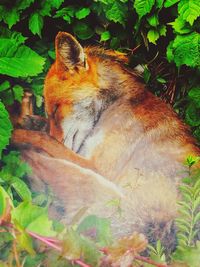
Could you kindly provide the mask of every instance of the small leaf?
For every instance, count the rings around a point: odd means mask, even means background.
[[[5,10],[4,16],[3,16],[5,23],[7,23],[10,30],[14,24],[15,25],[18,22],[20,18],[20,14],[18,10],[15,8],[10,9],[12,10]]]
[[[139,16],[139,18],[143,18],[142,17],[150,12],[152,8],[155,3],[155,0],[135,0],[134,3],[134,8],[135,8],[137,13]]]
[[[159,33],[156,31],[158,30],[152,29],[148,31],[147,37],[149,41],[150,42],[154,44],[156,44],[156,42],[159,38]]]
[[[10,82],[8,81],[4,81],[4,82],[0,84],[0,92],[1,92],[10,88]]]
[[[195,215],[194,220],[194,225],[200,222],[200,212],[199,212]]]
[[[85,18],[86,17],[90,14],[90,9],[88,8],[82,7],[84,8],[81,8],[77,11],[75,13],[75,17],[80,20],[81,19]]]
[[[13,89],[15,100],[19,101],[21,103],[23,95],[24,95],[24,91],[22,86],[19,85],[15,85],[13,88]]]
[[[82,22],[80,22],[76,23],[73,27],[73,28],[75,35],[77,35],[81,40],[85,40],[91,38],[94,34],[94,32],[92,28],[89,28],[91,27],[87,24]]]
[[[165,25],[162,25],[158,27],[159,35],[162,36],[166,36],[166,34],[167,30]]]
[[[12,186],[21,198],[23,200],[31,201],[31,193],[28,187],[24,182],[23,180],[22,180],[17,177],[13,177],[12,180],[11,186],[12,184]]]
[[[155,27],[159,25],[159,23],[158,14],[153,14],[153,15],[147,18],[147,20],[150,26]]]
[[[41,37],[41,31],[43,27],[43,17],[38,13],[33,13],[30,18],[29,21],[29,28],[34,35],[37,34]]]
[[[164,7],[166,7],[167,8],[172,6],[173,5],[174,5],[180,1],[181,0],[165,0]]]
[[[111,37],[110,32],[108,31],[106,31],[101,34],[101,39],[100,40],[101,42],[109,40]]]
[[[51,0],[51,6],[56,8],[57,9],[61,6],[64,1],[65,0]]]

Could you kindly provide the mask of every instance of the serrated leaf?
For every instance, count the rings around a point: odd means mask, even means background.
[[[142,17],[150,12],[152,8],[155,3],[155,0],[135,0],[134,4],[134,8],[135,8],[137,13],[139,16],[139,18],[143,18]]]
[[[8,28],[0,27],[0,34],[2,37],[3,38],[11,39],[13,40],[16,47],[21,44],[25,42],[24,41],[28,38],[25,37],[19,32],[9,30]]]
[[[20,18],[20,14],[18,10],[15,8],[10,9],[12,10],[7,10],[5,9],[4,13],[5,12],[3,16],[4,22],[8,24],[9,29],[18,22]]]
[[[178,11],[182,18],[188,22],[189,22],[191,26],[192,26],[194,22],[200,15],[200,1],[194,0],[181,0],[178,5]]]
[[[12,220],[13,222],[17,222],[23,229],[45,236],[55,236],[55,232],[52,229],[52,221],[50,221],[48,217],[48,213],[46,208],[39,207],[34,205],[29,202],[23,202],[12,211]]]
[[[13,187],[22,200],[23,200],[31,201],[32,197],[31,199],[31,193],[28,187],[23,180],[22,180],[17,177],[13,177],[12,180],[11,186]]]
[[[101,42],[109,40],[111,37],[110,32],[108,31],[103,31],[105,32],[101,33],[101,39],[100,40]]]
[[[159,34],[157,30],[156,29],[152,29],[148,31],[147,37],[149,41],[150,42],[154,44],[156,44],[156,42],[159,38]]]
[[[1,92],[10,88],[10,82],[8,81],[4,81],[4,82],[0,84],[0,92]]]
[[[172,6],[173,5],[174,5],[180,1],[181,0],[165,0],[164,7],[166,7],[167,8]]]
[[[78,38],[80,38],[82,40],[86,40],[90,38],[94,35],[94,32],[92,28],[89,28],[91,27],[87,24],[82,22],[80,22],[76,23],[73,27],[73,29],[76,36],[77,34]]]
[[[186,20],[183,20],[181,16],[180,16],[176,18],[174,22],[167,23],[170,25],[172,25],[172,26],[176,33],[182,34],[189,33],[192,31],[191,27],[189,27],[185,21]]]
[[[23,10],[29,7],[35,0],[19,0],[16,2],[16,6],[18,10]]]
[[[5,108],[4,104],[0,101],[0,160],[1,158],[2,150],[9,144],[9,140],[11,136],[11,133],[13,128],[9,118],[9,115],[6,109]]]
[[[115,23],[119,23],[124,26],[127,20],[128,10],[127,5],[116,1],[114,1],[112,5],[111,5],[109,9],[106,9],[106,18],[111,21],[114,21]]]
[[[14,96],[15,100],[19,101],[21,103],[23,95],[24,95],[24,91],[22,86],[18,85],[15,85],[13,88]]]
[[[177,36],[174,41],[172,47],[173,51],[172,52],[174,56],[174,60],[177,66],[184,65],[184,64],[191,67],[196,67],[200,66],[200,60],[199,62],[200,54],[200,34],[196,32],[193,32],[193,33],[182,35],[177,35]]]
[[[8,75],[14,77],[21,77],[34,76],[42,72],[44,63],[45,63],[45,59],[40,56],[34,51],[28,47],[23,45],[18,47],[16,47],[13,41],[13,40],[8,39],[0,38],[0,44],[2,44],[2,46],[0,46],[0,74],[3,74]]]
[[[90,14],[90,9],[85,7],[81,8],[77,11],[75,13],[75,17],[80,20],[81,19],[85,18],[86,17]]]
[[[57,9],[61,6],[64,1],[65,0],[51,0],[51,4],[53,8],[54,7]]]
[[[43,18],[40,14],[36,12],[37,13],[33,13],[30,18],[29,21],[29,28],[34,35],[37,34],[41,37],[41,31],[43,27]]]
[[[150,26],[155,27],[158,25],[159,25],[159,21],[158,14],[153,14],[152,16],[148,17],[147,16],[147,20]]]
[[[82,221],[78,227],[77,231],[82,234],[92,238],[93,239],[97,242],[98,242],[100,246],[106,246],[111,244],[112,238],[110,223],[107,219],[102,218],[98,218],[98,217],[94,215],[89,215],[91,216],[88,216]]]

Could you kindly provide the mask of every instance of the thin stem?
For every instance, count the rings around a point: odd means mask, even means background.
[[[19,257],[17,252],[16,243],[17,242],[13,241],[13,250],[16,263],[16,265],[17,267],[21,267],[20,260],[19,262]]]
[[[171,267],[168,265],[157,263],[150,259],[142,256],[137,255],[136,257],[135,255],[135,259],[149,264],[153,265],[157,267]]]

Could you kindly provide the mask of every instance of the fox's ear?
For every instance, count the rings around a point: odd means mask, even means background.
[[[84,67],[85,69],[87,65],[86,62],[86,58],[82,47],[79,43],[72,35],[65,32],[59,32],[56,37],[56,43],[55,41],[56,47],[56,57],[57,63],[63,67],[68,69],[69,70],[75,70],[73,69]]]

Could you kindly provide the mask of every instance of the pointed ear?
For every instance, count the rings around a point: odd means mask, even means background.
[[[57,63],[63,67],[67,68],[69,70],[73,70],[81,67],[86,68],[86,58],[82,47],[79,43],[72,35],[65,32],[59,32],[56,37],[56,57]]]

